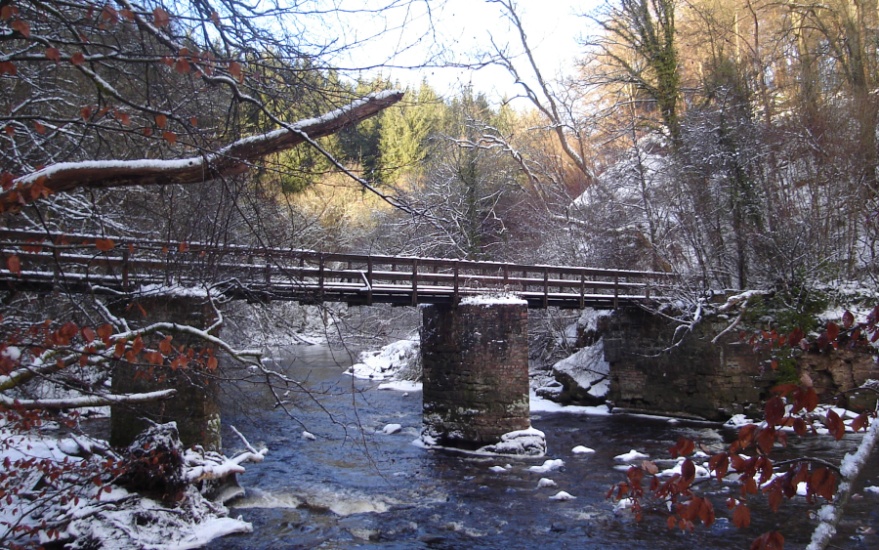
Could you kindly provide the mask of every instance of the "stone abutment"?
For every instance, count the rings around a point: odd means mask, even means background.
[[[172,388],[177,392],[171,399],[129,406],[121,404],[111,407],[111,428],[110,443],[116,446],[127,446],[152,422],[159,423],[176,422],[180,439],[184,446],[201,445],[206,449],[219,451],[221,447],[220,424],[220,413],[216,395],[218,385],[210,375],[190,366],[174,370],[168,367],[166,359],[165,365],[134,365],[120,360],[114,368],[112,383],[113,394],[150,392]],[[143,327],[156,322],[170,322],[206,329],[215,321],[215,312],[203,297],[156,296],[116,305],[116,314],[126,317],[131,327]],[[206,342],[174,333],[172,343],[175,349],[182,345],[198,351],[205,351]],[[155,349],[162,338],[150,337],[145,339],[145,346]]]
[[[504,434],[530,428],[530,416],[528,361],[528,311],[526,302],[466,303],[457,307],[437,305],[424,306],[421,334],[423,369],[423,390],[424,438],[438,445],[467,449],[474,449],[498,443]]]

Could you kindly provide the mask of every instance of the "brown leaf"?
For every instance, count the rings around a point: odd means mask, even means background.
[[[83,120],[87,121],[91,118],[92,112],[92,110],[90,106],[86,106],[82,108],[81,109],[81,116]]]
[[[805,394],[804,399],[804,403],[803,407],[806,411],[810,412],[814,411],[817,406],[819,402],[818,396],[814,388],[808,388]]]
[[[107,252],[114,249],[115,245],[114,241],[111,239],[95,239],[95,246],[99,251],[103,252]]]
[[[753,541],[750,550],[783,550],[784,546],[784,537],[777,531],[765,533]]]
[[[645,460],[641,463],[641,469],[649,474],[654,475],[658,474],[659,469],[656,464],[651,461]]]
[[[82,327],[81,332],[83,339],[89,344],[93,342],[96,338],[96,334],[94,330],[90,327]]]
[[[163,139],[172,145],[176,143],[177,139],[177,135],[173,132],[169,131],[165,131],[164,133],[163,131]]]
[[[111,24],[115,24],[119,19],[119,15],[116,9],[109,4],[105,4],[103,7],[101,16],[104,21]]]
[[[19,13],[19,9],[15,6],[10,4],[8,5],[4,5],[0,10],[0,20],[6,21],[10,19]]]
[[[16,255],[12,255],[7,258],[7,267],[9,271],[13,274],[17,276],[21,276],[21,265],[19,257]]]
[[[156,7],[153,11],[153,21],[156,26],[161,28],[170,25],[170,15],[165,10],[160,7]]]
[[[25,21],[20,19],[17,19],[11,23],[10,27],[14,30],[18,32],[26,38],[30,38],[30,28],[29,24]]]
[[[846,330],[850,329],[853,325],[855,320],[854,315],[850,311],[846,310],[843,314],[842,318],[843,326]]]
[[[854,432],[858,432],[860,429],[865,428],[868,424],[869,417],[867,413],[862,413],[852,421],[850,425]]]
[[[725,453],[719,453],[712,456],[709,460],[709,469],[714,472],[718,480],[722,480],[727,474],[730,464],[729,456]]]
[[[840,440],[845,434],[845,424],[839,415],[831,409],[827,412],[825,424],[830,433],[836,440]]]
[[[163,128],[167,125],[168,119],[169,118],[165,115],[160,113],[155,116],[155,120],[156,124],[159,128]]]
[[[109,324],[103,324],[97,328],[97,335],[101,338],[105,345],[109,345],[110,339],[114,331],[113,327]]]
[[[17,74],[17,67],[13,62],[9,61],[0,62],[0,75],[7,74],[14,76]]]
[[[175,63],[174,68],[176,72],[182,74],[186,74],[191,71],[191,67],[189,63],[186,59],[182,57],[178,57]]]
[[[167,336],[159,343],[159,348],[160,352],[166,356],[171,354],[173,350],[173,346],[171,345],[172,336]]]
[[[82,65],[85,61],[85,57],[83,53],[81,52],[76,52],[71,56],[70,61],[72,64],[77,66]]]
[[[764,407],[765,421],[771,426],[779,425],[781,423],[785,413],[785,403],[783,399],[777,395],[767,400]]]
[[[830,341],[834,341],[838,338],[840,330],[837,324],[832,322],[828,322],[826,329],[827,336]]]
[[[833,495],[836,485],[836,477],[828,468],[817,468],[812,474],[811,478],[808,483],[809,491],[820,496],[829,501],[833,499]]]
[[[740,502],[736,506],[733,511],[733,524],[740,529],[747,528],[750,524],[750,511],[746,505]]]
[[[52,61],[59,62],[61,55],[59,49],[52,47],[48,47],[45,52],[46,58]]]
[[[695,465],[688,457],[683,463],[681,467],[681,473],[683,482],[688,485],[692,483],[695,479],[696,471]]]
[[[237,61],[233,61],[229,63],[229,73],[237,79],[239,83],[243,81],[244,74],[241,65]]]

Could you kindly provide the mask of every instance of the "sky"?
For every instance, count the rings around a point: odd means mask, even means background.
[[[524,62],[517,31],[498,5],[485,0],[425,0],[385,11],[380,17],[360,13],[347,20],[339,19],[340,38],[349,41],[359,41],[386,29],[380,37],[368,40],[365,47],[356,48],[342,63],[353,67],[368,66],[389,61],[392,67],[381,69],[382,75],[399,81],[404,85],[417,85],[424,78],[440,94],[453,94],[467,84],[495,100],[514,97],[522,91],[505,71],[498,67],[486,67],[476,71],[466,68],[444,67],[437,66],[414,69],[402,68],[422,65],[426,59],[433,59],[436,65],[469,63],[490,50],[492,41],[501,46],[506,46]],[[593,11],[601,0],[517,0],[518,12],[538,63],[547,78],[552,78],[562,72],[570,74],[582,52],[577,39],[589,33],[589,21],[581,14]],[[403,45],[415,45],[394,56]]]

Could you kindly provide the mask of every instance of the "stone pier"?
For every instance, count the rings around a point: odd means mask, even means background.
[[[528,327],[527,302],[515,300],[481,301],[462,302],[458,307],[435,305],[423,307],[421,342],[423,366],[423,391],[424,437],[439,445],[467,449],[474,449],[498,443],[506,433],[530,428],[528,360]]]
[[[128,446],[150,421],[158,423],[176,422],[181,442],[186,446],[198,444],[209,450],[221,451],[219,406],[216,399],[217,383],[207,374],[192,368],[173,370],[166,365],[158,366],[133,365],[120,361],[113,370],[112,393],[148,392],[172,388],[177,391],[175,396],[167,400],[134,405],[119,405],[111,407],[111,428],[110,443],[116,446]],[[136,303],[116,304],[114,313],[126,317],[131,327],[141,327],[160,321],[183,324],[207,329],[215,320],[214,312],[204,297],[180,296],[157,296],[138,299]],[[206,349],[206,342],[174,333],[172,343],[175,349],[181,345],[190,346],[197,351]],[[162,338],[146,338],[145,345],[155,349]]]

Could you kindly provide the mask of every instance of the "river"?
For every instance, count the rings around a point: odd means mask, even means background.
[[[808,541],[814,523],[808,519],[804,499],[798,496],[775,514],[765,512],[764,499],[758,497],[752,526],[741,531],[731,524],[724,502],[738,487],[708,485],[718,518],[712,527],[697,526],[693,533],[666,529],[664,514],[650,513],[638,524],[627,510],[617,510],[604,494],[625,476],[614,457],[636,448],[655,459],[668,458],[668,450],[681,435],[696,439],[710,449],[722,448],[735,432],[717,426],[624,415],[596,415],[532,412],[532,426],[545,432],[549,450],[545,458],[488,457],[425,449],[413,444],[421,430],[421,393],[379,390],[375,382],[356,380],[343,373],[351,362],[346,353],[322,347],[297,347],[276,357],[274,367],[301,381],[313,393],[314,399],[293,390],[287,410],[272,407],[272,394],[262,389],[228,390],[223,397],[224,441],[228,455],[242,445],[227,426],[234,425],[252,442],[271,449],[263,464],[250,464],[239,480],[248,494],[230,504],[231,513],[253,523],[254,533],[215,540],[210,547],[226,549],[367,548],[398,549],[523,548],[732,549],[748,548],[755,537],[766,530],[781,529],[790,548],[802,548]],[[879,494],[867,493],[853,503],[835,543],[840,548],[879,548]],[[802,442],[810,456],[837,459],[857,446],[859,437],[849,435],[838,443],[825,436]],[[549,459],[563,459],[563,468],[542,474],[529,471]],[[867,486],[879,486],[879,468],[873,468],[866,478]],[[577,497],[573,500],[559,501],[549,499],[561,489]],[[594,449],[594,453],[576,454],[571,451],[578,444]],[[390,424],[401,424],[401,431],[388,435],[383,429]],[[558,486],[538,488],[540,478],[552,479]],[[315,439],[302,437],[305,430]]]

